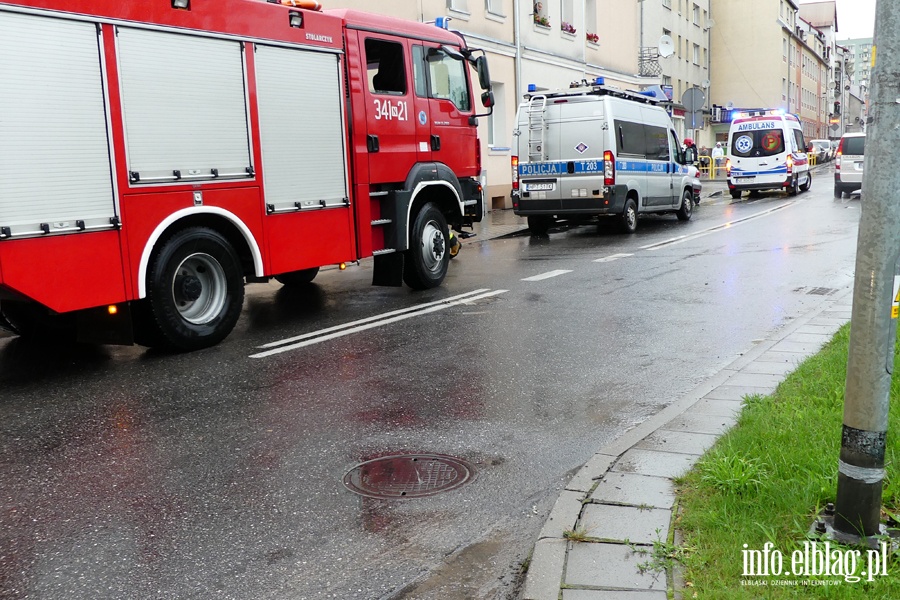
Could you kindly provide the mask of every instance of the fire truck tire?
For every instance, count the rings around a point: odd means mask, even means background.
[[[294,286],[310,284],[319,272],[319,267],[312,268],[275,275],[276,280],[286,286]]]
[[[204,227],[190,227],[177,232],[155,252],[149,267],[146,306],[152,331],[150,337],[153,345],[181,351],[195,350],[212,346],[223,340],[233,329],[240,315],[244,296],[243,274],[239,257],[225,237],[215,230]]]
[[[687,221],[691,219],[693,210],[693,193],[689,190],[685,190],[683,193],[681,206],[679,208],[675,213],[679,221]]]
[[[448,229],[445,217],[433,203],[426,203],[420,210],[415,217],[410,234],[409,247],[404,264],[403,280],[409,287],[420,290],[434,288],[441,284],[447,273],[450,256]]]

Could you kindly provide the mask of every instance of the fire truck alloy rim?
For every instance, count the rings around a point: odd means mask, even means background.
[[[172,294],[179,314],[187,321],[194,324],[202,324],[207,323],[221,313],[227,299],[227,281],[224,269],[216,259],[206,253],[195,253],[186,257],[178,267],[173,283]]]

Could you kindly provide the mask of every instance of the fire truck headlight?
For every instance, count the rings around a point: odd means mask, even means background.
[[[116,315],[118,312],[118,307],[115,305],[109,305],[107,310],[109,315]]]
[[[300,12],[289,12],[289,27],[299,28],[303,28],[303,16]]]
[[[346,263],[343,262],[339,264],[339,271],[340,269],[342,271],[347,269]]]
[[[186,10],[190,10],[190,0],[171,0],[171,4],[172,8],[177,9]]]

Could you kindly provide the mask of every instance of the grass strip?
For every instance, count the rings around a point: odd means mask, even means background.
[[[849,323],[816,355],[806,360],[780,384],[772,395],[748,397],[736,426],[721,438],[687,475],[675,481],[682,512],[677,525],[689,550],[680,556],[685,568],[684,598],[739,599],[778,598],[900,598],[900,556],[888,550],[887,575],[853,582],[842,576],[813,575],[745,576],[744,549],[761,550],[768,541],[783,556],[783,571],[791,571],[793,553],[814,540],[821,551],[825,542],[809,536],[810,526],[824,505],[835,500],[849,341]],[[891,513],[900,514],[900,483],[897,461],[900,445],[896,431],[900,410],[900,360],[895,353],[894,377],[891,385],[883,505]],[[866,569],[867,555],[863,550],[854,574]],[[832,543],[843,555],[848,548]]]

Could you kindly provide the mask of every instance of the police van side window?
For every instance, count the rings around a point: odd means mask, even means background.
[[[624,121],[614,120],[614,124],[616,137],[617,154],[629,155],[635,157],[646,158],[647,154],[647,146],[644,131],[644,126],[640,124]]]
[[[646,146],[646,155],[648,159],[670,161],[670,154],[668,138],[668,133],[665,128],[653,126],[644,126],[644,130]]]
[[[407,89],[405,63],[402,44],[375,39],[365,39],[365,49],[367,69],[367,76],[370,92],[380,94],[405,94]]]

